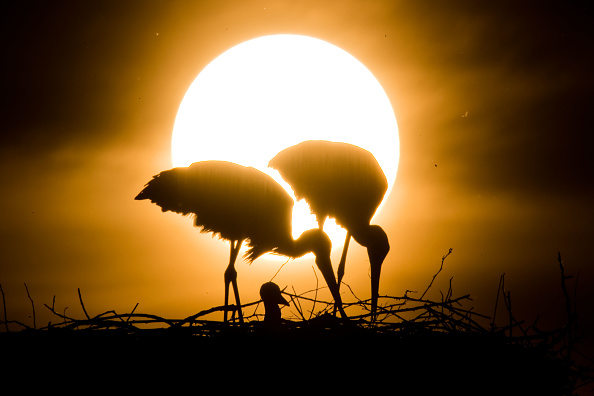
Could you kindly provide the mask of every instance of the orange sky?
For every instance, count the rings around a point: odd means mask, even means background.
[[[190,83],[211,60],[234,45],[262,35],[282,33],[304,34],[328,41],[351,53],[371,70],[389,95],[399,124],[401,155],[396,187],[379,221],[387,232],[393,247],[384,264],[380,294],[401,295],[407,290],[424,291],[448,249],[454,248],[434,286],[434,299],[453,277],[454,294],[471,293],[477,310],[490,315],[501,273],[519,311],[530,322],[538,315],[551,321],[563,314],[557,257],[560,250],[570,274],[579,275],[578,301],[583,312],[590,312],[594,260],[589,246],[593,237],[592,90],[593,86],[592,9],[584,3],[545,8],[519,7],[514,3],[480,6],[471,1],[433,1],[431,6],[409,2],[253,1],[197,2],[109,1],[92,4],[29,2],[2,15],[3,143],[0,147],[1,217],[1,248],[0,281],[6,297],[8,318],[32,324],[30,303],[22,283],[26,283],[36,304],[37,325],[57,320],[43,306],[56,297],[56,308],[76,317],[83,317],[76,290],[80,288],[90,315],[110,310],[129,312],[139,302],[137,311],[170,317],[184,317],[223,302],[223,272],[228,259],[228,244],[198,233],[187,218],[160,212],[156,206],[132,200],[151,176],[171,166],[170,139],[177,108]],[[274,276],[280,263],[261,259],[250,266],[237,264],[242,301],[255,301],[259,285]],[[366,252],[352,241],[345,279],[362,299],[369,295]],[[311,258],[288,263],[274,281],[301,291],[316,287]]]

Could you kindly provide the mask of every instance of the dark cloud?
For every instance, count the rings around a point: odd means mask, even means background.
[[[589,159],[594,153],[590,117],[594,104],[594,79],[589,71],[594,67],[594,52],[590,41],[593,31],[591,7],[576,3],[566,6],[530,6],[502,3],[478,6],[474,3],[457,2],[450,7],[411,10],[421,33],[412,40],[421,54],[415,61],[426,59],[419,66],[421,78],[429,80],[424,88],[425,98],[434,98],[435,102],[430,108],[425,108],[419,130],[425,139],[435,141],[434,160],[466,177],[461,183],[481,189],[525,191],[531,193],[592,192],[590,182],[594,177],[594,166]]]
[[[147,64],[151,52],[159,49],[156,18],[158,9],[134,3],[103,2],[88,4],[68,1],[52,3],[17,2],[12,12],[6,13],[1,34],[5,43],[3,57],[8,61],[2,63],[4,105],[2,119],[7,133],[5,144],[10,145],[30,144],[45,147],[58,145],[67,139],[100,139],[109,138],[114,126],[129,118],[134,102],[139,101],[146,92]]]

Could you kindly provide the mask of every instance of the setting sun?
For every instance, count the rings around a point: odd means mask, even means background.
[[[309,37],[294,35],[272,35],[249,40],[226,51],[205,67],[189,88],[180,106],[175,122],[172,139],[172,161],[174,166],[187,166],[194,162],[206,160],[225,160],[256,168],[271,175],[292,194],[291,190],[276,171],[267,167],[269,160],[281,150],[306,140],[327,140],[351,143],[366,149],[376,157],[388,180],[388,197],[396,177],[399,157],[398,127],[390,101],[379,83],[370,71],[350,54],[327,42]],[[297,236],[307,230],[318,226],[305,201],[298,201],[293,211],[293,236]],[[335,247],[341,247],[346,232],[329,219],[324,229],[330,236]]]

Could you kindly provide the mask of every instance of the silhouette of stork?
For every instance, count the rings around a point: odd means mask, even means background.
[[[308,203],[311,211],[316,217],[320,229],[323,229],[326,218],[333,217],[340,226],[346,229],[347,233],[337,274],[339,288],[343,277],[347,252],[351,236],[361,245],[367,248],[371,273],[372,318],[375,318],[379,293],[379,283],[382,264],[390,248],[387,236],[383,229],[376,225],[370,225],[370,221],[381,202],[387,190],[387,180],[375,157],[368,151],[351,144],[318,140],[309,140],[282,150],[269,162],[269,166],[279,171],[282,178],[292,187],[297,199],[305,199]]]
[[[292,236],[292,217],[293,199],[274,179],[257,169],[223,161],[201,161],[186,167],[179,167],[164,171],[154,176],[134,199],[139,200],[147,199],[161,207],[163,212],[170,211],[193,217],[195,227],[201,228],[201,232],[211,232],[223,239],[230,241],[230,257],[228,266],[224,273],[225,293],[225,310],[224,319],[226,323],[229,292],[229,284],[233,286],[240,321],[243,322],[235,264],[242,243],[246,240],[249,247],[243,258],[249,263],[268,252],[295,258],[310,252],[314,253],[317,266],[324,277],[333,296],[336,306],[344,317],[337,283],[334,276],[330,259],[331,241],[323,231],[316,229],[306,231],[295,241]]]
[[[265,282],[260,289],[260,295],[265,307],[265,315],[264,322],[272,324],[277,324],[281,322],[281,311],[278,305],[290,305],[282,295],[279,286],[273,282]]]

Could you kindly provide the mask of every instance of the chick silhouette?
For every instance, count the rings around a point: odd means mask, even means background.
[[[304,231],[296,241],[292,236],[292,212],[294,201],[286,191],[272,178],[259,170],[224,161],[201,161],[186,167],[179,167],[164,171],[156,175],[145,186],[135,199],[140,200],[147,199],[161,207],[162,212],[170,211],[192,217],[195,226],[203,232],[210,232],[230,242],[230,254],[229,263],[224,273],[225,293],[225,304],[224,319],[226,323],[229,297],[229,286],[232,285],[235,296],[239,320],[243,323],[235,263],[242,244],[245,240],[249,248],[243,257],[249,264],[262,255],[269,252],[294,258],[300,257],[311,251],[315,256],[315,262],[326,281],[341,315],[345,317],[340,296],[330,260],[331,242],[327,235],[319,229]]]
[[[281,323],[281,310],[278,305],[284,305],[288,306],[289,304],[283,296],[279,287],[275,282],[265,282],[260,289],[260,296],[264,304],[265,310],[265,316],[264,320],[266,323],[277,324]]]

